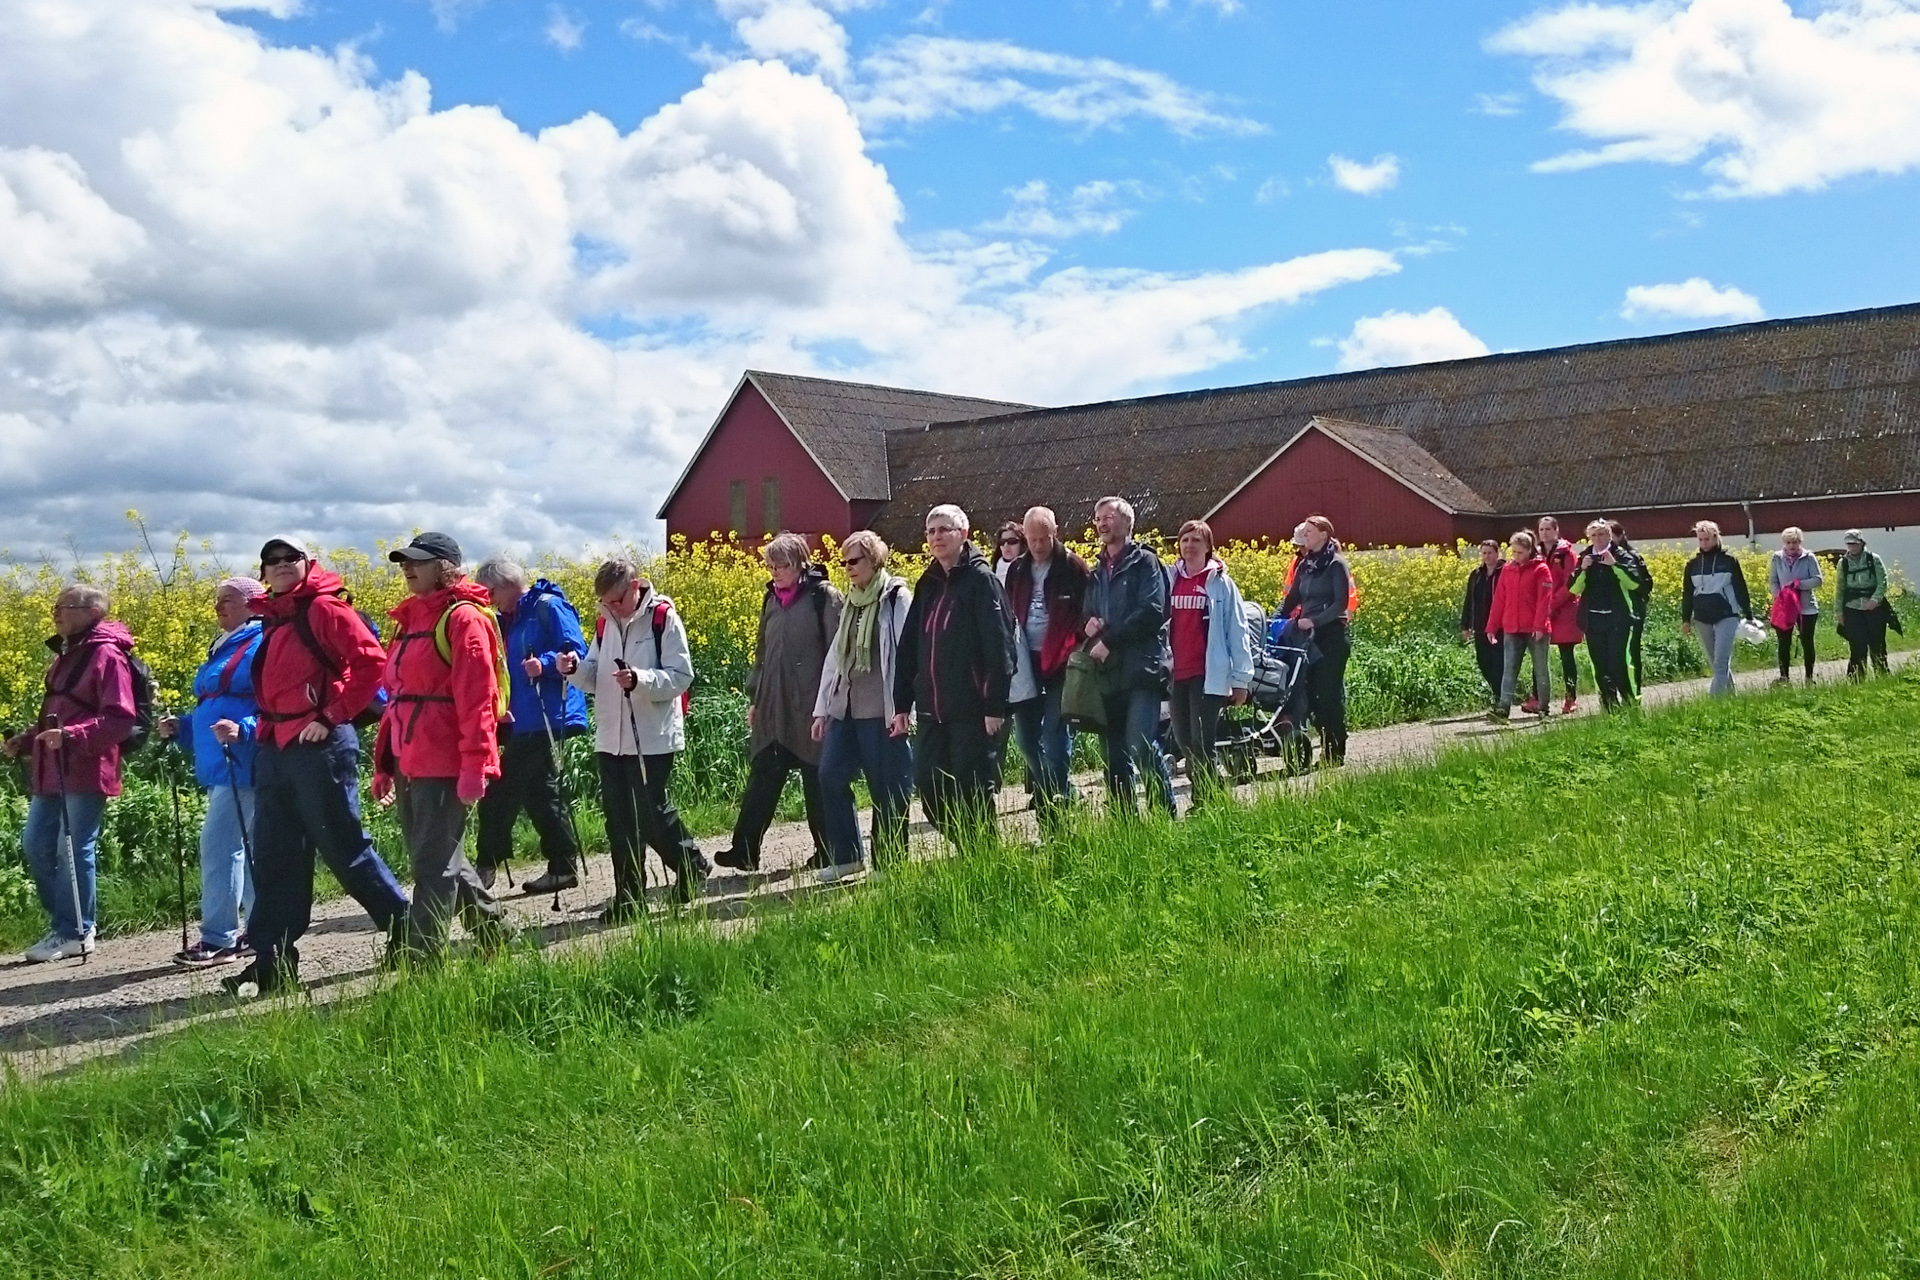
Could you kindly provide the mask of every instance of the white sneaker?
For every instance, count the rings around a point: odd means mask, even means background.
[[[51,932],[27,949],[24,954],[27,962],[40,963],[85,956],[95,952],[95,942],[93,934],[90,930],[84,937],[76,939],[65,939]]]
[[[823,884],[832,884],[860,874],[865,870],[861,861],[849,864],[830,864],[817,872],[819,882]]]

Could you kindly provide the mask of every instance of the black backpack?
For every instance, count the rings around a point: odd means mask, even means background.
[[[338,675],[345,674],[340,664],[321,647],[312,629],[309,613],[315,596],[307,596],[297,600],[290,619],[264,619],[261,639],[254,653],[252,676],[255,690],[261,687],[260,678],[272,631],[290,624],[296,636],[322,669]],[[364,731],[378,725],[390,698],[387,692],[381,685],[369,705],[351,721],[353,728]],[[353,611],[376,641],[380,641],[380,629],[368,612],[355,607]],[[353,604],[351,594],[343,590],[336,594],[349,605]]]
[[[137,752],[151,739],[158,718],[157,703],[157,686],[150,668],[135,654],[127,652],[135,713],[134,727],[120,744],[122,759]],[[61,696],[71,698],[86,669],[83,665],[64,689],[57,690]],[[93,704],[91,709],[97,713],[100,706]],[[75,699],[84,703],[86,699]]]

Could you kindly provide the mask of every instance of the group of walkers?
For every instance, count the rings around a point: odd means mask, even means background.
[[[1561,537],[1557,519],[1543,516],[1536,529],[1511,533],[1504,561],[1497,539],[1480,543],[1480,562],[1467,578],[1460,615],[1461,638],[1474,644],[1479,667],[1494,702],[1493,719],[1511,718],[1522,663],[1530,660],[1532,691],[1520,709],[1543,718],[1552,712],[1551,649],[1558,649],[1564,714],[1576,710],[1578,697],[1576,648],[1584,638],[1604,709],[1635,703],[1643,683],[1643,636],[1654,577],[1617,520],[1598,519],[1588,525],[1580,548]],[[1730,695],[1735,644],[1743,625],[1764,638],[1740,560],[1723,547],[1718,524],[1702,520],[1693,527],[1697,549],[1684,568],[1679,610],[1682,633],[1700,640],[1711,669],[1710,694]],[[1807,683],[1813,680],[1819,607],[1814,594],[1826,581],[1818,556],[1805,549],[1803,530],[1789,526],[1769,562],[1768,619],[1776,640],[1777,686],[1789,684],[1796,639]],[[1888,577],[1884,563],[1858,530],[1850,530],[1837,563],[1839,626],[1849,645],[1848,675],[1858,678],[1869,668],[1886,671],[1886,630],[1897,622],[1887,602]]]
[[[696,670],[679,610],[628,559],[598,566],[591,634],[562,590],[504,556],[483,561],[469,580],[454,539],[427,532],[389,554],[407,585],[385,644],[334,574],[285,537],[261,547],[259,578],[231,576],[215,590],[216,637],[194,679],[194,707],[172,716],[153,708],[153,683],[99,587],[75,582],[58,593],[40,720],[4,742],[7,757],[29,757],[24,853],[51,928],[27,959],[83,958],[94,950],[95,851],[107,800],[120,792],[123,757],[149,734],[179,746],[209,798],[200,838],[201,936],[175,956],[184,968],[247,963],[223,984],[233,993],[269,992],[298,982],[299,944],[311,921],[316,856],[386,935],[388,964],[428,962],[442,954],[455,916],[484,951],[513,936],[494,888],[509,862],[518,815],[528,815],[547,865],[518,889],[542,897],[578,887],[584,866],[560,744],[591,731],[614,882],[602,919],[617,924],[645,915],[650,848],[671,876],[670,896],[687,903],[716,867],[753,873],[787,779],[798,772],[820,880],[831,883],[867,868],[853,785],[863,778],[872,801],[871,865],[904,855],[913,795],[940,836],[963,846],[993,822],[1007,741],[1018,746],[1041,825],[1053,830],[1075,802],[1068,774],[1075,728],[1101,737],[1109,811],[1137,817],[1137,785],[1153,810],[1174,814],[1171,754],[1184,759],[1196,806],[1222,794],[1214,753],[1224,709],[1249,699],[1263,613],[1247,607],[1203,520],[1183,524],[1172,564],[1135,536],[1132,504],[1116,495],[1094,505],[1099,550],[1090,564],[1061,542],[1055,513],[1040,506],[1002,527],[992,561],[975,546],[964,510],[937,505],[924,521],[931,561],[912,587],[890,570],[887,543],[863,530],[837,547],[849,589],[835,588],[804,537],[782,532],[761,549],[768,574],[748,685],[749,771],[730,845],[708,861],[669,798]],[[1577,701],[1575,646],[1585,640],[1607,708],[1637,697],[1650,574],[1617,522],[1593,521],[1576,549],[1549,518],[1510,537],[1506,560],[1490,539],[1468,581],[1460,620],[1503,718],[1511,713],[1523,659],[1533,664],[1528,713],[1548,714],[1555,647],[1568,711]],[[1305,701],[1331,767],[1345,758],[1345,675],[1357,592],[1330,520],[1314,515],[1301,524],[1276,619],[1309,654]],[[1703,521],[1681,599],[1681,624],[1708,648],[1716,693],[1730,691],[1734,633],[1755,611],[1740,565]],[[1885,664],[1887,570],[1855,531],[1839,564],[1839,606],[1855,672]],[[1782,683],[1798,638],[1810,680],[1821,565],[1789,528],[1768,575]],[[376,848],[360,808],[361,751],[371,731],[371,795],[396,813],[412,884],[409,894]],[[470,810],[477,818],[475,863],[463,851]]]

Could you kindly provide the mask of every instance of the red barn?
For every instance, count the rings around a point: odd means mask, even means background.
[[[1575,529],[1597,514],[1622,518],[1636,539],[1684,537],[1696,519],[1715,519],[1730,533],[1920,526],[1920,304],[1052,409],[749,372],[661,511],[670,531],[698,538],[729,528],[750,536],[782,527],[836,535],[871,526],[901,547],[920,547],[923,513],[935,503],[958,502],[981,529],[1047,504],[1073,532],[1085,527],[1096,498],[1119,493],[1134,502],[1140,527],[1171,533],[1186,519],[1207,518],[1221,538],[1285,539],[1305,514],[1326,513],[1349,546],[1409,545],[1498,536],[1550,512]]]
[[[750,540],[786,530],[839,538],[866,527],[892,496],[885,439],[889,432],[924,429],[930,422],[961,418],[978,419],[1031,407],[1003,402],[748,370],[657,513],[670,535],[702,540],[731,532]]]

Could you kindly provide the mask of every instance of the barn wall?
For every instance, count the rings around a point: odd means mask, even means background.
[[[1457,533],[1454,518],[1424,497],[1316,430],[1307,432],[1208,520],[1218,540],[1255,539],[1286,541],[1302,518],[1315,513],[1327,516],[1343,544],[1360,547],[1451,543]]]
[[[701,541],[730,529],[730,482],[746,483],[746,527],[735,531],[748,540],[779,530],[765,528],[764,483],[768,476],[779,476],[779,527],[811,535],[829,534],[842,539],[854,526],[848,504],[758,390],[748,382],[728,408],[664,513],[668,534]]]

